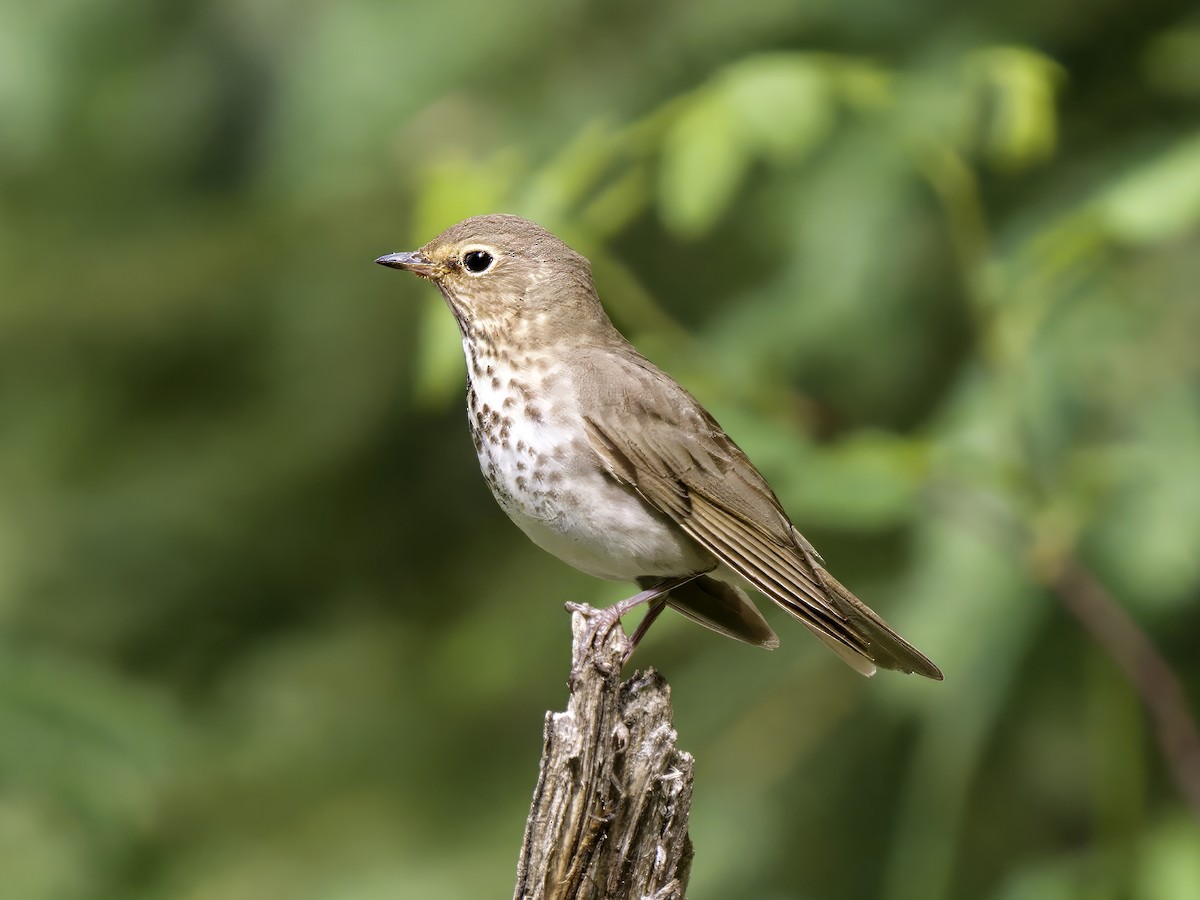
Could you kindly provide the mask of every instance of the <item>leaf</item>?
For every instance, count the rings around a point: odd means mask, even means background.
[[[831,131],[834,119],[833,96],[826,67],[807,54],[762,54],[728,67],[708,85],[694,95],[664,137],[659,192],[660,211],[667,226],[685,238],[704,234],[728,207],[751,162],[760,155],[777,163],[792,162],[804,157]]]
[[[1052,156],[1057,142],[1057,116],[1055,98],[1058,86],[1064,78],[1064,69],[1043,54],[1021,47],[1000,47],[987,50],[973,56],[971,62],[991,91],[994,108],[988,119],[984,137],[984,152],[990,163],[998,169],[1019,170],[1043,162]]]
[[[721,80],[728,105],[735,111],[746,143],[777,162],[793,161],[811,151],[831,130],[835,117],[828,76],[824,68],[807,55],[781,55],[757,56],[727,69]]]
[[[1148,163],[1137,168],[1102,195],[1098,202],[1098,210],[1109,232],[1117,239],[1133,244],[1148,244],[1173,238],[1195,226],[1200,219],[1200,134],[1177,144]]]
[[[1138,865],[1138,889],[1135,895],[1141,900],[1177,900],[1181,898],[1200,896],[1200,854],[1197,849],[1200,838],[1195,821],[1180,816],[1163,822],[1147,836]]]
[[[743,178],[750,161],[746,145],[738,131],[736,117],[722,92],[708,88],[697,93],[664,137],[659,187],[660,212],[667,227],[682,237],[695,237],[707,231],[727,208]]]

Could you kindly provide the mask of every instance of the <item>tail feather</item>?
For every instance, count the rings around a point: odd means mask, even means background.
[[[818,563],[814,569],[832,604],[846,620],[848,628],[865,643],[871,658],[877,665],[887,669],[917,674],[940,681],[945,677],[936,665],[900,636],[877,614],[862,602]],[[854,665],[849,656],[859,656],[843,646],[840,651],[832,641],[826,641],[844,659]]]
[[[743,590],[735,585],[707,575],[702,575],[672,590],[666,597],[667,604],[689,619],[720,634],[766,649],[775,649],[780,641],[758,609]]]

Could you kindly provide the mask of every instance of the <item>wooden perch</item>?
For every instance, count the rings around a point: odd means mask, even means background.
[[[693,757],[676,749],[668,684],[655,671],[637,672],[622,684],[619,671],[627,641],[619,625],[613,628],[601,646],[593,646],[595,610],[578,606],[572,614],[573,641],[571,691],[566,712],[547,713],[544,730],[544,748],[519,862],[514,900],[684,900],[693,851],[687,832],[693,777]]]

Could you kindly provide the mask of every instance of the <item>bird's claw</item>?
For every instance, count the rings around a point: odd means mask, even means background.
[[[564,605],[568,612],[581,614],[589,621],[589,628],[580,644],[581,649],[570,674],[569,683],[572,688],[576,686],[583,674],[584,667],[590,663],[602,676],[609,677],[618,673],[630,654],[632,647],[622,632],[617,643],[615,667],[605,657],[605,647],[614,628],[619,629],[621,617],[625,610],[621,609],[619,604],[601,609],[578,603],[569,602]]]

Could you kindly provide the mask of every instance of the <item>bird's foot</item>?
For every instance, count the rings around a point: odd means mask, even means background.
[[[627,610],[620,604],[601,609],[582,604],[569,602],[564,605],[568,612],[581,614],[588,622],[588,627],[576,640],[573,664],[569,681],[572,687],[576,685],[589,665],[594,666],[603,676],[608,677],[619,671],[632,650],[629,640],[621,631],[611,651],[605,648],[614,629],[620,630],[620,618]]]
[[[691,575],[678,578],[667,579],[653,587],[603,609],[596,609],[587,605],[569,602],[564,605],[568,612],[580,614],[591,621],[591,625],[583,640],[577,641],[570,681],[572,687],[576,684],[586,665],[591,664],[605,677],[617,674],[632,654],[652,623],[665,607],[665,594],[696,576]],[[627,637],[621,631],[619,646],[615,652],[604,652],[613,628],[619,628],[621,618],[630,611],[643,603],[651,604],[645,616],[631,637]]]

